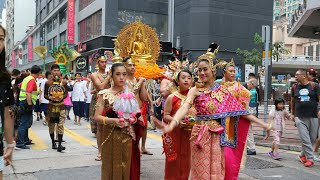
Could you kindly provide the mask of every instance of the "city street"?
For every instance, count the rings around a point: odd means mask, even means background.
[[[35,121],[30,132],[30,136],[34,143],[35,143],[30,150],[15,150],[14,155],[14,163],[13,167],[6,167],[4,171],[4,179],[13,180],[19,179],[28,180],[61,180],[66,179],[70,180],[75,179],[79,180],[94,179],[100,179],[100,163],[94,160],[97,151],[95,139],[91,133],[89,123],[83,121],[82,126],[74,125],[72,120],[67,120],[65,124],[65,137],[64,135],[66,150],[63,154],[51,149],[51,142],[48,133],[48,127],[43,125],[41,121]],[[299,152],[287,151],[281,150],[282,161],[271,160],[267,154],[269,148],[259,146],[257,150],[258,155],[248,157],[247,166],[240,174],[240,179],[295,179],[299,180],[308,179],[320,179],[320,164],[316,163],[312,168],[306,168],[297,160]],[[161,133],[150,130],[148,131],[147,148],[155,155],[142,155],[141,172],[141,179],[163,179],[164,163],[164,156],[162,153],[162,144]]]

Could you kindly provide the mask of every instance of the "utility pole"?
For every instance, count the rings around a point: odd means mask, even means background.
[[[269,75],[270,77],[269,70],[270,59],[269,55],[270,37],[270,26],[262,26],[262,39],[265,44],[265,56],[263,65],[265,66],[265,79],[264,96],[264,122],[267,122],[268,108],[268,102],[269,84]]]
[[[174,23],[175,9],[174,0],[169,0],[168,3],[168,41],[172,43],[174,43]]]

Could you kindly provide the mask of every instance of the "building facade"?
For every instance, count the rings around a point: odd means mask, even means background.
[[[6,27],[7,31],[6,46],[6,51],[7,59],[11,58],[11,52],[12,54],[14,47],[15,49],[15,45],[20,44],[20,41],[23,40],[30,28],[32,28],[35,24],[35,1],[33,0],[6,0]],[[10,67],[11,65],[8,60],[6,66]],[[26,14],[27,11],[27,16]]]
[[[20,43],[16,44],[13,51],[8,59],[8,65],[12,68],[27,69],[36,64],[41,65],[45,63],[48,68],[55,60],[48,54],[45,61],[42,60],[34,54],[30,55],[30,49],[39,46],[46,46],[48,50],[58,46],[67,41],[69,46],[79,50],[89,67],[84,70],[77,69],[76,60],[72,66],[75,71],[91,71],[95,65],[92,59],[92,54],[98,51],[102,52],[106,50],[112,50],[114,45],[112,39],[115,38],[120,29],[125,25],[139,20],[155,28],[162,45],[162,57],[171,52],[171,43],[167,43],[168,39],[168,3],[166,0],[162,1],[154,1],[132,0],[133,1],[120,0],[116,1],[110,0],[36,0],[36,16],[35,20],[36,24],[33,29],[29,31],[28,35],[22,39]],[[68,17],[70,8],[74,10],[74,19]],[[70,23],[73,23],[73,32],[69,32]],[[21,56],[16,56],[21,52]],[[77,48],[81,45],[81,48]]]
[[[114,38],[122,27],[127,24],[139,20],[155,28],[162,45],[162,50],[158,64],[166,63],[171,53],[172,44],[180,47],[192,62],[200,55],[205,52],[211,42],[217,42],[220,46],[219,58],[228,59],[234,58],[239,69],[244,69],[243,61],[236,54],[236,48],[246,49],[250,49],[254,47],[253,38],[255,33],[261,33],[261,25],[272,25],[273,15],[273,1],[265,1],[257,2],[252,0],[234,1],[202,0],[154,0],[150,1],[140,0],[71,0],[74,4],[74,30],[73,37],[69,37],[68,28],[68,0],[36,0],[36,25],[23,40],[20,44],[15,46],[15,55],[22,51],[20,62],[17,56],[14,57],[14,67],[21,69],[27,69],[35,64],[42,65],[43,61],[34,54],[31,60],[28,58],[30,39],[32,39],[32,48],[43,45],[50,49],[68,40],[73,39],[72,43],[68,42],[69,46],[79,51],[83,57],[90,66],[85,70],[89,71],[93,71],[94,63],[91,56],[97,51],[112,50],[113,46],[112,38]],[[49,64],[53,62],[52,56],[48,55],[44,64]],[[172,30],[174,30],[173,38],[173,42],[169,42]],[[75,60],[73,66],[73,70],[78,71]],[[171,12],[174,16],[174,23],[169,16]]]

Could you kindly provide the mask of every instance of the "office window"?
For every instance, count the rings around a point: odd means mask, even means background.
[[[48,2],[48,13],[50,13],[53,9],[53,1],[51,0]]]
[[[47,32],[50,33],[53,29],[53,27],[52,20],[49,20],[47,24]]]
[[[79,11],[80,11],[89,5],[96,0],[80,0],[79,3]]]
[[[63,9],[65,10],[60,11],[59,22],[60,25],[64,23],[66,21],[67,17],[67,8]]]
[[[52,19],[53,28],[54,30],[57,26],[58,21],[57,16],[58,15],[54,15]]]
[[[52,45],[53,49],[55,46],[56,48],[58,44],[57,43],[57,36],[55,36],[52,40]]]
[[[53,49],[52,39],[51,39],[47,41],[47,49],[49,50]]]
[[[60,34],[60,44],[61,44],[66,41],[66,31],[65,31],[61,33]]]
[[[98,36],[102,34],[102,12],[100,9],[99,11],[85,19],[78,23],[79,31],[79,40],[82,41],[88,40]]]
[[[59,0],[54,0],[54,4],[53,2],[54,6],[55,7],[59,5]]]

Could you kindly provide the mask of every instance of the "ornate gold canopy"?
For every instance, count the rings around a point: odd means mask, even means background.
[[[135,22],[130,24],[129,24],[122,28],[122,30],[118,33],[117,38],[119,45],[120,52],[120,56],[125,58],[129,57],[141,65],[151,65],[155,64],[159,56],[160,52],[160,45],[158,37],[154,29],[147,25],[140,22]]]

